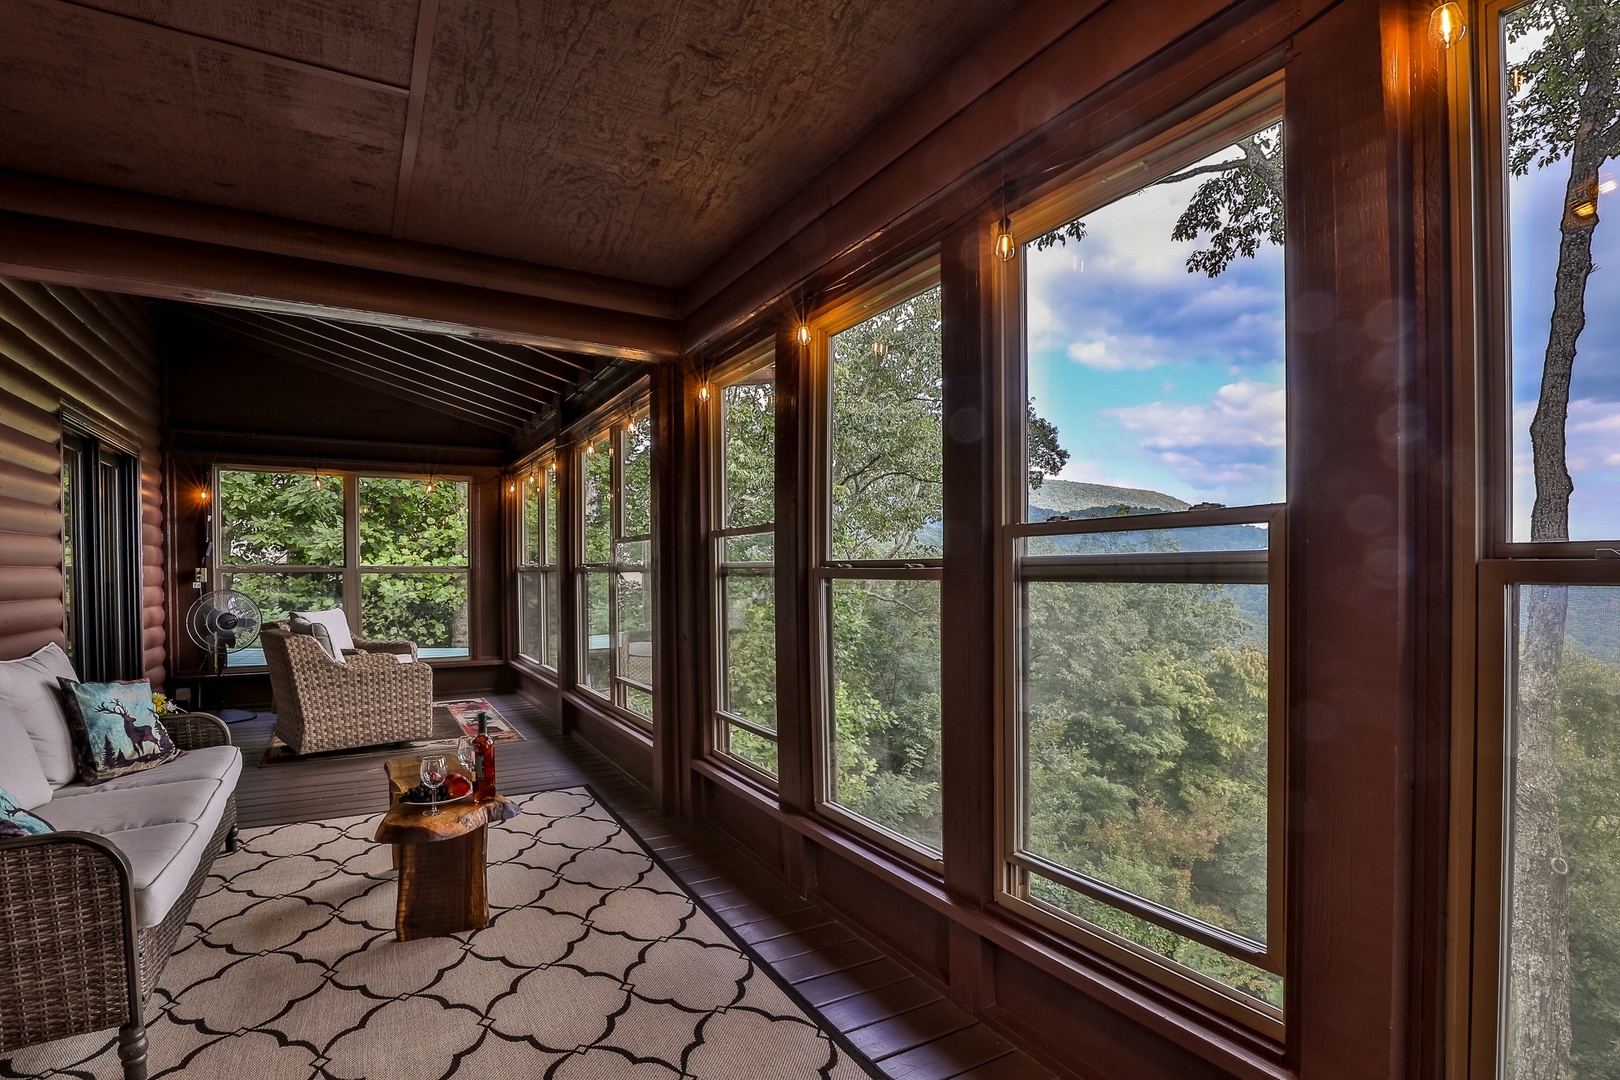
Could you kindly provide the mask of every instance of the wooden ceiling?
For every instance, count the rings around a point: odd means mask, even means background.
[[[1016,5],[1016,0],[683,0],[277,0],[0,0],[0,167],[445,246],[664,287],[686,285]]]

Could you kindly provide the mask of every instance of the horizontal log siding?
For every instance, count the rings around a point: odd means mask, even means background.
[[[61,408],[65,407],[118,430],[138,444],[141,454],[142,643],[144,676],[159,684],[165,677],[167,645],[163,559],[162,470],[159,429],[160,397],[158,354],[151,320],[142,302],[127,297],[0,278],[0,660],[24,656],[50,641],[65,645],[60,489]]]

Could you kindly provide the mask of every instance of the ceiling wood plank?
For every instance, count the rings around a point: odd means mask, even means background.
[[[396,336],[411,343],[415,348],[431,350],[446,356],[460,364],[470,363],[469,358],[454,350],[452,344],[462,340],[445,335],[408,334],[391,328],[376,328],[383,332]],[[550,400],[554,400],[556,395],[572,387],[571,381],[543,372],[535,372],[560,383],[561,391],[545,391],[553,396]],[[502,371],[503,375],[522,383],[524,378],[518,374]]]
[[[391,234],[396,240],[403,236],[407,226],[410,197],[420,138],[423,110],[432,53],[432,46],[438,11],[438,0],[419,0],[417,26],[414,47],[406,122],[402,145]]]
[[[388,378],[353,368],[331,358],[279,348],[251,332],[222,324],[207,324],[204,331],[225,339],[255,355],[271,360],[293,364],[373,389],[385,395],[412,405],[425,408],[487,430],[510,434],[510,426],[449,402],[401,385]]]
[[[564,385],[572,385],[573,379],[549,370],[546,366],[536,364],[528,359],[512,355],[475,340],[466,338],[447,338],[442,340],[446,347],[458,351],[458,353],[475,352],[494,358],[506,365],[519,367],[536,375],[553,380]],[[470,361],[479,363],[470,356],[465,356]]]
[[[449,384],[428,388],[408,379],[417,374],[388,362],[378,362],[365,358],[335,344],[309,340],[288,329],[270,325],[229,311],[209,312],[208,322],[227,327],[250,343],[262,339],[266,342],[258,347],[264,352],[272,343],[279,343],[271,351],[290,359],[307,354],[335,362],[341,371],[353,366],[403,391],[407,390],[443,411],[452,410],[474,415],[507,429],[524,421],[520,414],[477,404],[455,393],[456,387]]]
[[[426,339],[406,337],[416,347],[410,348],[382,339],[381,335],[366,334],[339,322],[328,320],[309,320],[333,334],[355,338],[374,348],[378,348],[402,355],[406,363],[433,367],[447,372],[459,379],[469,379],[495,391],[500,395],[519,398],[532,404],[537,408],[545,406],[555,399],[555,394],[536,393],[531,385],[518,378],[507,377],[504,382],[498,382],[476,372],[442,362],[430,355],[432,351]]]
[[[679,327],[674,321],[423,278],[248,251],[123,230],[0,212],[0,275],[162,298],[317,316],[425,332],[464,335],[472,331],[493,338],[594,355],[642,360],[668,359],[679,355]]]

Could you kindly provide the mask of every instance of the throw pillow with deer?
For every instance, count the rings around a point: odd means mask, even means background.
[[[149,680],[102,683],[83,683],[61,678],[62,696],[69,731],[74,744],[80,781],[92,785],[132,772],[151,768],[181,756],[185,752],[174,745],[156,712]]]

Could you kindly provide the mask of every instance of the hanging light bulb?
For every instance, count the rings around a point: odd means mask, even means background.
[[[431,478],[426,482],[425,489],[426,493],[431,494],[435,491],[435,484]]]
[[[697,397],[700,402],[705,402],[709,401],[711,396],[709,386],[707,382],[701,382],[697,392]]]
[[[203,503],[209,502],[210,497],[210,491],[206,488],[199,488],[197,494],[198,500]]]
[[[318,490],[323,489],[323,477],[317,473],[314,477],[314,487]]]
[[[1510,94],[1516,96],[1522,91],[1528,80],[1521,66],[1513,66],[1509,68],[1507,80]]]
[[[887,342],[881,340],[873,341],[873,352],[875,357],[882,357],[887,355],[889,351],[889,346]]]
[[[509,481],[509,494],[515,493],[516,489],[516,481]]]
[[[1467,28],[1461,7],[1456,2],[1448,2],[1439,5],[1432,12],[1429,25],[1429,34],[1431,42],[1438,48],[1449,49],[1465,36]]]
[[[1005,214],[998,224],[994,247],[994,252],[997,258],[1004,262],[1010,262],[1017,255],[1017,243],[1011,231],[1010,220]]]
[[[589,456],[594,456],[596,452],[595,447],[595,441],[589,441],[587,445],[586,454]]]
[[[798,343],[802,346],[808,346],[811,340],[811,332],[809,326],[802,322],[796,329],[795,336]]]

